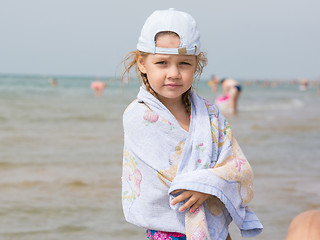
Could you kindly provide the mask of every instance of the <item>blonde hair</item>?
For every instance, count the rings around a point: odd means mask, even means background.
[[[139,56],[143,58],[147,57],[150,53],[140,52],[142,51],[134,50],[136,51],[132,51],[127,54],[122,62],[124,67],[123,70],[121,78],[121,79],[123,83],[124,79],[125,79],[129,81],[129,74],[131,69],[134,68],[137,74],[140,84],[142,84],[142,83],[146,86],[146,90],[156,97],[157,97],[157,93],[151,87],[146,74],[141,72],[138,67],[137,60]],[[198,81],[196,82],[198,82],[205,66],[207,65],[207,58],[205,53],[200,51],[200,55],[196,55],[196,70],[194,76]],[[186,109],[187,112],[190,116],[191,112],[191,103],[190,98],[191,88],[186,91],[186,92],[182,94],[182,100]],[[158,35],[161,34],[175,35],[179,37],[176,33],[168,31],[169,32],[161,32],[156,35],[155,39],[157,39]]]

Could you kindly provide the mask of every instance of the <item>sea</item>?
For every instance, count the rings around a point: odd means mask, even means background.
[[[0,75],[0,240],[139,240],[146,239],[145,230],[126,222],[122,211],[121,200],[121,174],[123,139],[122,114],[126,107],[136,97],[140,84],[135,80],[122,84],[120,80],[112,78],[99,78],[109,85],[100,96],[96,96],[89,84],[97,77],[55,76],[58,86],[52,87],[47,76],[37,75],[33,76],[15,75]],[[302,91],[297,81],[279,81],[269,85],[262,81],[242,82],[242,90],[239,102],[239,112],[237,116],[226,115],[234,134],[253,168],[255,196],[250,206],[264,225],[263,233],[253,239],[277,240],[285,239],[288,227],[292,219],[303,211],[320,208],[320,97],[317,93],[318,85],[314,82]],[[213,93],[205,80],[201,80],[195,87],[198,94],[213,103],[222,90]],[[232,222],[230,229],[231,239],[242,239],[239,229]]]

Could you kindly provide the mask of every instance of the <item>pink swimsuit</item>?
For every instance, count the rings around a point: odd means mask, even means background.
[[[186,236],[184,234],[173,232],[166,232],[151,230],[148,229],[146,232],[147,232],[147,237],[151,240],[186,240]]]

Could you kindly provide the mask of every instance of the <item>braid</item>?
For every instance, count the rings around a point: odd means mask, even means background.
[[[182,94],[182,100],[188,115],[190,116],[191,114],[191,98],[190,100],[191,92],[191,88],[189,88],[186,92]]]
[[[147,91],[151,93],[151,94],[157,98],[157,94],[152,88],[150,85],[150,84],[147,78],[147,74],[140,72],[140,74],[144,84],[145,84],[146,88]]]

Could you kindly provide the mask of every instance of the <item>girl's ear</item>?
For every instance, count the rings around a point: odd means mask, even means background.
[[[141,72],[145,74],[146,74],[146,69],[144,64],[144,60],[142,56],[139,54],[137,54],[136,59],[137,64],[140,71]]]

